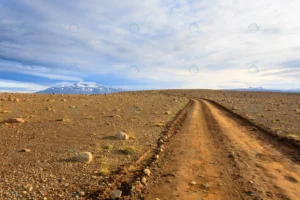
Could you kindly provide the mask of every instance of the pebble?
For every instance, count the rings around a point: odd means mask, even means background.
[[[190,182],[191,185],[195,185],[198,184],[194,181]]]
[[[25,123],[25,120],[21,118],[11,118],[13,119],[9,119],[4,122],[6,123]]]
[[[151,171],[149,169],[145,169],[144,172],[145,175],[150,176],[151,175]]]
[[[84,196],[86,194],[82,191],[80,192],[79,193],[80,196]]]
[[[209,183],[204,183],[206,184],[201,184],[201,188],[205,189],[209,189],[210,187]]]
[[[112,194],[111,195],[111,199],[116,199],[121,197],[122,195],[122,191],[118,190],[114,190]]]
[[[119,140],[128,140],[129,138],[129,137],[126,133],[119,131],[121,132],[116,133],[115,138]]]
[[[29,192],[31,192],[33,189],[32,185],[28,184],[24,186],[24,189]]]
[[[30,149],[22,149],[21,152],[26,152],[27,153],[31,151]]]
[[[146,183],[147,181],[147,180],[144,176],[141,181],[142,183]]]
[[[234,158],[233,157],[235,156],[235,152],[233,151],[229,153],[228,157]]]
[[[72,159],[77,162],[90,163],[93,159],[93,157],[91,153],[89,152],[83,152],[79,153]]]
[[[165,114],[166,115],[170,115],[172,113],[170,111],[166,111]]]
[[[257,128],[256,127],[252,127],[252,131],[257,131]]]

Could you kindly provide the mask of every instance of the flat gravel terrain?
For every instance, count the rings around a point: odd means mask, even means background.
[[[52,95],[30,94],[0,94],[0,199],[85,199],[89,190],[107,184],[106,177],[115,171],[119,166],[134,162],[146,151],[155,147],[156,141],[166,124],[190,101],[185,98],[168,96],[154,92],[139,92],[137,93],[125,93],[105,95]],[[87,163],[72,162],[71,158],[82,152],[90,152],[93,156],[93,162]],[[129,140],[114,140],[115,133],[122,131],[129,135]],[[5,123],[5,121],[12,118],[22,118],[26,123]]]

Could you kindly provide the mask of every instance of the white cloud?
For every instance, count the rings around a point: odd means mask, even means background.
[[[22,91],[26,90],[27,92],[30,91],[34,92],[46,89],[48,87],[42,85],[30,83],[17,81],[13,81],[0,79],[0,88],[8,88],[13,90],[18,89],[22,89]],[[0,90],[3,92],[7,91],[7,89],[3,89],[5,90]]]
[[[33,60],[53,66],[76,66],[94,74],[112,73],[134,81],[147,81],[144,85],[137,87],[148,87],[161,88],[167,85],[183,88],[215,88],[244,85],[276,85],[279,79],[287,85],[299,82],[295,76],[284,76],[279,73],[268,76],[260,76],[261,74],[285,68],[280,63],[298,59],[300,42],[299,38],[300,34],[300,4],[295,0],[255,0],[251,1],[239,0],[210,0],[196,1],[174,0],[119,1],[115,0],[107,1],[90,0],[69,2],[28,0],[22,2],[22,6],[35,14],[22,20],[19,36],[3,34],[11,40],[2,43],[0,53],[4,57],[28,61]],[[68,81],[74,80],[83,81],[83,79],[63,74],[35,72],[35,75]],[[248,68],[254,64],[259,68],[260,74],[253,76],[247,74]],[[192,75],[188,69],[193,65],[197,66],[200,72],[196,75]],[[138,66],[139,74],[133,75],[128,69],[133,65]],[[4,22],[11,23],[18,17],[16,13],[10,12],[11,19]],[[137,24],[135,32],[129,29],[132,22]],[[76,24],[79,30],[70,29],[70,24]],[[257,31],[254,25],[249,31],[250,24],[257,24]],[[129,85],[124,87],[135,87]]]

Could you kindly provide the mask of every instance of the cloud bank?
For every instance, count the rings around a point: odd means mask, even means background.
[[[77,82],[88,81],[111,86],[123,87],[127,89],[196,88],[233,88],[261,86],[267,88],[276,88],[281,89],[299,87],[300,73],[300,61],[299,57],[300,47],[300,15],[299,11],[300,5],[296,0],[255,0],[246,2],[242,0],[205,0],[201,1],[185,0],[150,0],[142,1],[132,0],[128,1],[80,0],[63,1],[53,0],[42,1],[36,0],[16,0],[8,1],[0,0],[0,77],[6,88],[19,87],[15,82],[35,84],[36,90],[60,82]]]

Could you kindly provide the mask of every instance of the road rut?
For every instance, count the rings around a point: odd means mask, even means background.
[[[188,111],[186,119],[179,133],[174,136],[166,148],[153,172],[153,176],[149,178],[145,199],[176,200],[198,200],[202,199],[211,200],[257,199],[283,200],[286,199],[296,200],[300,199],[300,169],[299,162],[294,161],[262,137],[260,137],[263,133],[249,125],[244,123],[226,111],[219,108],[208,101],[192,99],[193,104]],[[296,155],[300,152],[294,152]]]

